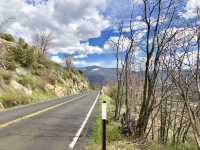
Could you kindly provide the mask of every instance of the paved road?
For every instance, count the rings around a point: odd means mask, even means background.
[[[94,103],[97,96],[99,92],[91,92],[89,93],[77,95],[55,100],[27,106],[9,110],[4,112],[0,112],[0,150],[69,150],[69,144],[72,142],[73,138],[81,126],[83,121],[85,120],[87,114]],[[91,132],[91,128],[90,124],[94,124],[94,118],[97,106],[95,106],[92,114],[86,126],[83,131],[82,135],[74,149],[84,149],[88,136],[87,132]]]

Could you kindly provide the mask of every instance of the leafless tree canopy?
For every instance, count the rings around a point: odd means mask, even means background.
[[[53,42],[54,38],[52,33],[42,32],[35,34],[33,38],[34,43],[38,48],[40,50],[39,53],[43,55],[46,54],[49,49],[52,48],[53,44]]]
[[[121,119],[122,131],[126,134],[144,142],[149,139],[158,141],[159,143],[166,144],[168,143],[177,144],[186,142],[189,134],[193,134],[193,137],[197,144],[198,150],[200,147],[200,42],[199,21],[200,17],[199,13],[199,9],[197,9],[197,22],[194,28],[193,25],[182,28],[173,28],[177,20],[177,0],[157,0],[151,1],[147,0],[143,0],[143,8],[142,15],[146,30],[143,40],[139,42],[135,39],[137,36],[134,30],[134,21],[131,16],[129,27],[130,35],[125,38],[129,41],[125,45],[123,32],[124,28],[124,24],[120,22],[118,41],[113,41],[113,48],[116,56],[117,78],[117,93],[115,97],[115,119]],[[143,61],[139,61],[135,56],[135,52],[140,51],[145,53]],[[123,51],[124,56],[122,58],[118,53]],[[142,67],[139,70],[137,69],[141,62]]]
[[[64,62],[67,69],[70,69],[72,67],[73,63],[73,56],[68,54],[65,54],[64,57]]]

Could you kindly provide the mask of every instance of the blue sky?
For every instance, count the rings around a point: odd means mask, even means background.
[[[56,0],[58,1],[50,0],[9,0],[11,1],[4,0],[0,0],[0,20],[8,17],[12,17],[16,18],[16,21],[9,24],[4,30],[15,35],[17,37],[24,37],[27,41],[32,42],[32,38],[35,33],[43,31],[53,33],[54,37],[54,46],[49,51],[49,57],[54,61],[61,64],[63,63],[63,54],[69,54],[74,56],[74,65],[78,67],[96,65],[104,67],[115,67],[115,63],[113,51],[109,41],[117,39],[118,33],[117,28],[119,23],[123,21],[126,27],[130,18],[132,11],[133,13],[134,27],[140,42],[145,37],[145,26],[141,19],[142,17],[142,0],[100,0],[96,1],[92,0]],[[180,28],[187,25],[184,20],[191,22],[195,16],[195,11],[196,7],[200,7],[200,0],[178,0],[179,5],[178,12],[180,15],[180,19],[175,23],[174,28]],[[143,57],[144,53],[138,52],[136,57]],[[128,37],[128,31],[123,36]]]

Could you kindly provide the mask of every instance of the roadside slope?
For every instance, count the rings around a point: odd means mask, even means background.
[[[6,108],[11,107],[18,105],[22,105],[44,100],[75,94],[84,91],[88,90],[88,83],[81,71],[68,68],[68,69],[55,63],[49,59],[46,55],[41,55],[37,47],[33,45],[29,45],[27,42],[22,39],[13,39],[12,35],[6,34],[0,35],[0,100],[1,106]]]

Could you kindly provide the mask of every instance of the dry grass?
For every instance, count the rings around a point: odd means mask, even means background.
[[[178,144],[177,146],[173,145],[163,145],[157,144],[154,142],[150,142],[150,141],[144,144],[142,144],[134,143],[133,140],[128,138],[120,133],[120,128],[119,130],[120,124],[120,122],[113,121],[111,117],[113,114],[113,109],[114,107],[109,105],[112,105],[112,99],[105,95],[101,95],[100,98],[100,102],[104,101],[105,99],[109,103],[108,118],[109,122],[107,125],[107,149],[110,150],[197,150],[196,147],[196,145],[191,142],[190,142],[183,144]],[[101,120],[100,114],[98,118],[97,120],[96,127],[93,133],[91,141],[89,145],[86,149],[87,150],[101,150],[101,131],[102,133],[101,126]],[[99,115],[100,113],[101,115],[100,108],[99,109]]]
[[[107,148],[110,150],[137,150],[137,149],[133,142],[129,141],[129,140],[125,138],[118,141],[115,141],[108,144]]]

